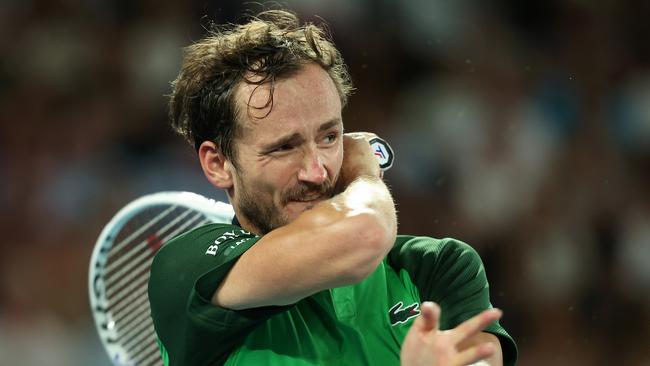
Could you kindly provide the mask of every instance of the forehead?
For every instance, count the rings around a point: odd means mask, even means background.
[[[341,111],[342,107],[339,94],[334,83],[329,75],[323,68],[316,64],[307,64],[287,77],[276,79],[273,84],[269,83],[258,85],[242,82],[234,93],[239,113],[239,121],[242,133],[241,138],[251,143],[250,139],[269,138],[281,135],[289,131],[299,132],[318,128],[322,123],[336,119],[341,119]]]

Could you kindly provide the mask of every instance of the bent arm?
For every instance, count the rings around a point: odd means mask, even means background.
[[[397,270],[406,270],[419,292],[422,300],[438,302],[443,310],[440,317],[440,330],[453,329],[482,310],[491,308],[488,283],[485,269],[477,252],[470,246],[457,240],[448,238],[440,240],[426,237],[400,237],[389,257],[389,263]],[[517,357],[517,348],[513,339],[501,325],[499,320],[487,326],[474,342],[470,341],[467,346],[484,342],[494,343],[497,351],[493,357],[486,360],[491,364],[515,365]]]
[[[359,282],[370,274],[392,248],[396,234],[396,216],[393,200],[383,181],[376,176],[362,175],[350,183],[342,193],[307,210],[291,223],[267,234],[241,256],[214,294],[212,304],[231,309],[241,309],[271,305],[288,305],[319,291]]]

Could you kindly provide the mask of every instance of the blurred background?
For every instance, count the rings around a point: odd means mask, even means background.
[[[650,41],[650,1],[384,0],[296,0],[282,3],[309,20],[326,19],[348,65],[357,89],[345,111],[346,130],[371,130],[388,139],[397,153],[395,166],[386,177],[399,204],[401,233],[456,237],[473,245],[483,257],[490,280],[493,304],[505,310],[504,324],[520,345],[520,365],[650,365]],[[188,190],[225,200],[225,196],[205,182],[193,150],[167,127],[165,95],[180,66],[181,48],[200,38],[209,22],[238,22],[246,9],[261,7],[234,1],[187,1],[172,3],[148,0],[4,0],[0,9],[0,194],[2,239],[0,243],[0,365],[109,365],[96,335],[88,303],[87,271],[91,250],[102,227],[119,208],[140,195],[163,190]]]

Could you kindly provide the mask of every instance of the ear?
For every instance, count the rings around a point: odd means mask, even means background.
[[[214,142],[208,141],[204,141],[199,148],[198,153],[201,166],[206,177],[214,186],[226,190],[230,189],[233,185],[233,167],[231,163],[223,154],[218,146]]]

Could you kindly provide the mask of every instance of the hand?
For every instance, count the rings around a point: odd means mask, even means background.
[[[374,155],[371,147],[369,141],[377,135],[365,132],[355,132],[353,133],[347,133],[343,134],[344,154],[343,161],[339,178],[337,183],[339,192],[345,189],[352,181],[361,176],[383,177],[383,173],[379,167],[377,160]]]
[[[463,350],[459,349],[459,344],[482,331],[488,325],[501,317],[502,313],[499,309],[489,309],[464,322],[452,330],[440,331],[438,328],[440,309],[438,305],[432,302],[423,302],[420,308],[421,313],[414,322],[403,343],[401,351],[401,366],[456,366],[467,365],[489,357],[495,352],[495,345],[488,343],[484,343]]]

